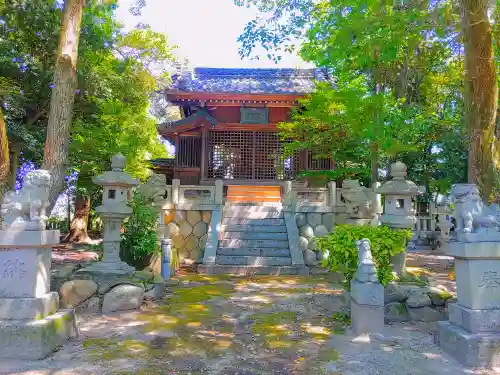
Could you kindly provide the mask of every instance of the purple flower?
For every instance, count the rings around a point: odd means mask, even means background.
[[[80,89],[76,89],[75,92],[75,94],[78,94],[76,95],[80,94],[81,90]]]
[[[36,32],[36,33],[37,36],[41,36],[43,34],[40,32]]]
[[[52,83],[48,86],[52,89],[54,86],[54,84]]]

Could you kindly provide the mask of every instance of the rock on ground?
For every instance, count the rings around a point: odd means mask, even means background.
[[[128,310],[133,310],[139,308],[142,302],[144,292],[144,288],[142,286],[121,284],[114,287],[108,292],[104,295],[102,307],[102,312],[105,313]]]
[[[72,280],[64,283],[59,290],[61,307],[66,308],[71,308],[75,307],[89,298],[97,292],[98,286],[94,281],[90,280]]]

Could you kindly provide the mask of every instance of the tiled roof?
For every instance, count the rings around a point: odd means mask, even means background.
[[[173,128],[184,125],[192,124],[196,119],[203,118],[205,119],[213,125],[217,124],[217,120],[206,111],[205,109],[201,108],[194,113],[189,116],[179,120],[172,121],[168,121],[160,124],[159,128],[162,129]]]
[[[157,159],[153,159],[149,160],[149,164],[150,163],[152,167],[156,167],[173,168],[175,165],[175,158],[155,158]]]
[[[241,93],[258,94],[305,94],[314,91],[315,81],[329,81],[330,78],[325,70],[321,69],[241,69],[207,68],[195,68],[194,70],[173,75],[173,83],[169,91],[194,92]]]

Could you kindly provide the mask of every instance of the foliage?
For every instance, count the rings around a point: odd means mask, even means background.
[[[157,227],[157,215],[150,203],[141,194],[136,192],[129,204],[133,211],[130,217],[125,220],[123,227],[123,231],[120,249],[124,260],[133,265],[142,261],[146,257],[150,255],[161,251],[158,242],[156,229]]]
[[[398,254],[405,250],[406,243],[412,236],[411,230],[392,229],[385,226],[374,227],[370,226],[344,225],[337,225],[334,230],[326,236],[317,238],[316,242],[319,249],[325,253],[328,252],[328,257],[323,260],[325,266],[334,272],[340,272],[344,273],[348,284],[353,277],[357,269],[357,263],[358,259],[357,252],[356,241],[366,238],[370,239],[373,258],[377,268],[377,273],[379,280],[384,286],[393,279],[391,264],[391,256]]]

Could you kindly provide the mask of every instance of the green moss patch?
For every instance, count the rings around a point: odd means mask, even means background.
[[[169,302],[176,303],[195,303],[200,302],[207,301],[213,298],[220,297],[226,297],[234,292],[232,285],[226,284],[217,284],[215,285],[200,285],[187,288],[181,288],[174,290],[173,295]]]

